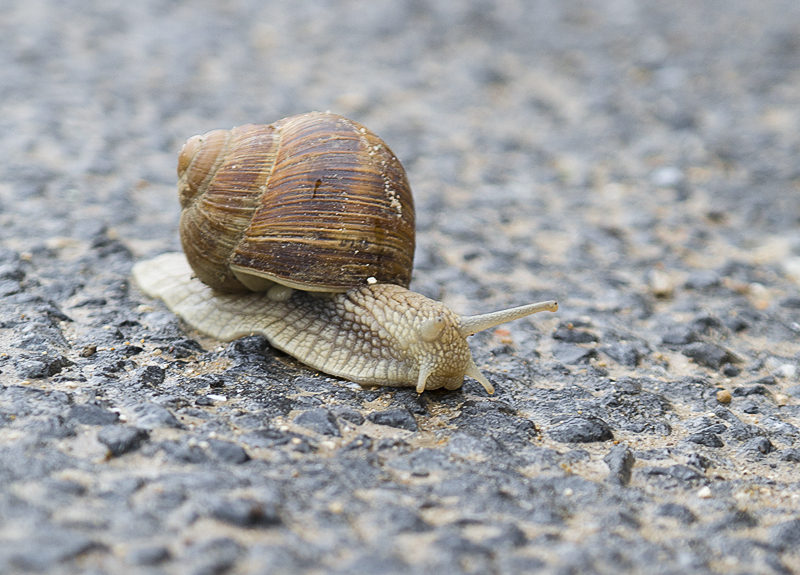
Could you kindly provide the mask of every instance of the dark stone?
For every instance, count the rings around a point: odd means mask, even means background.
[[[212,516],[221,521],[240,527],[272,527],[282,524],[282,522],[275,505],[248,499],[221,500],[215,504],[211,511]]]
[[[758,521],[749,513],[744,510],[738,509],[728,514],[711,527],[716,530],[741,529],[746,529],[755,527],[758,525]]]
[[[340,437],[341,433],[338,423],[332,413],[327,408],[319,408],[303,412],[294,418],[294,422],[298,425],[305,427],[319,434]]]
[[[724,443],[717,434],[709,431],[703,431],[698,433],[692,434],[686,437],[686,440],[693,443],[702,445],[713,448],[719,448],[724,446]]]
[[[174,462],[180,463],[201,464],[209,461],[209,456],[204,452],[202,448],[197,445],[193,445],[183,444],[176,441],[164,441],[154,447],[163,451],[166,456]]]
[[[675,465],[668,467],[650,467],[643,471],[648,475],[653,476],[666,476],[684,481],[696,481],[704,478],[704,475],[686,466],[680,465]]]
[[[723,363],[729,363],[736,360],[726,350],[714,344],[703,342],[696,342],[686,345],[681,351],[684,355],[691,358],[698,364],[717,370],[721,367]]]
[[[170,344],[161,348],[165,352],[170,354],[177,359],[180,359],[190,357],[198,353],[202,353],[204,350],[198,342],[189,338],[183,338],[176,340],[172,340]]]
[[[557,418],[551,422],[557,425],[549,430],[549,434],[551,438],[562,443],[583,443],[603,441],[613,439],[613,434],[609,426],[603,420],[593,416],[583,416],[571,415]]]
[[[343,407],[335,410],[335,415],[339,418],[344,420],[354,425],[362,425],[365,420],[364,416],[358,411],[354,409],[347,407]]]
[[[168,548],[163,546],[150,546],[148,547],[143,547],[131,550],[126,557],[127,562],[134,565],[139,565],[150,566],[157,565],[171,559],[171,554]]]
[[[301,396],[294,398],[294,404],[293,408],[299,410],[310,410],[316,408],[320,408],[324,406],[325,402],[321,398],[314,396]]]
[[[433,472],[445,470],[451,467],[449,456],[441,451],[428,448],[421,448],[415,450],[410,453],[392,460],[390,464],[394,468],[412,471],[413,476],[423,477],[427,477]]]
[[[537,435],[536,425],[530,419],[519,416],[513,408],[505,402],[500,400],[476,400],[470,399],[463,402],[461,406],[461,415],[452,421],[460,431],[478,437],[490,440],[497,446],[506,445],[512,445],[516,448],[530,446],[530,439]]]
[[[82,496],[86,494],[87,490],[86,486],[83,485],[74,481],[55,479],[51,479],[44,482],[47,487],[49,493],[59,494],[63,494],[71,496]]]
[[[311,453],[318,450],[317,443],[312,441],[308,438],[303,436],[295,436],[291,442],[289,443],[289,447],[294,451],[302,453]]]
[[[800,436],[800,429],[790,423],[781,420],[776,417],[769,416],[763,418],[760,422],[761,426],[771,434],[776,435],[781,435],[787,438],[795,438]]]
[[[453,532],[445,532],[445,534],[439,537],[435,544],[439,548],[446,552],[452,553],[456,557],[472,555],[490,557],[491,551],[488,547],[472,541]]]
[[[580,329],[576,329],[567,327],[560,327],[552,334],[553,339],[559,340],[568,343],[573,343],[577,344],[584,343],[590,343],[598,341],[597,336],[588,331]]]
[[[368,435],[362,434],[355,438],[349,443],[342,448],[343,451],[364,450],[368,450],[372,447],[373,441]]]
[[[413,568],[404,562],[402,558],[395,556],[386,556],[385,552],[381,551],[370,551],[366,552],[357,552],[354,559],[349,560],[339,569],[335,571],[330,571],[331,575],[369,574],[372,575],[402,575],[409,574],[414,572]]]
[[[139,448],[143,442],[149,440],[149,434],[146,430],[133,427],[112,425],[112,426],[105,427],[98,431],[97,438],[100,442],[107,446],[113,456],[118,456],[135,450]]]
[[[193,378],[192,382],[200,387],[204,387],[206,386],[213,389],[220,389],[226,387],[226,379],[224,376],[216,374],[204,374]]]
[[[764,385],[756,385],[748,387],[738,387],[733,389],[732,394],[734,396],[740,397],[744,397],[752,395],[769,395],[768,389]]]
[[[783,461],[796,463],[800,463],[800,449],[794,448],[790,448],[788,449],[780,450],[778,453],[779,460]]]
[[[624,377],[612,383],[615,389],[620,393],[627,395],[639,395],[642,391],[642,382],[637,379],[628,377]]]
[[[223,575],[234,567],[238,558],[242,554],[244,547],[233,539],[226,537],[219,537],[187,549],[184,556],[192,563],[194,568],[189,573],[193,575]]]
[[[756,414],[760,412],[760,407],[757,403],[750,401],[751,402],[744,403],[740,406],[741,412],[748,414]]]
[[[564,462],[570,464],[576,463],[582,461],[587,461],[592,457],[588,451],[581,449],[573,449],[564,454]],[[605,460],[612,453],[609,453],[604,460],[608,465],[608,461]]]
[[[60,530],[52,528],[37,529],[32,535],[16,541],[14,547],[9,549],[5,558],[8,565],[15,569],[40,572],[51,571],[60,563],[75,558],[96,548],[98,544],[84,535],[75,531]]]
[[[656,511],[656,515],[660,516],[669,517],[676,519],[682,523],[687,525],[696,521],[696,517],[689,508],[683,505],[675,503],[664,503]]]
[[[82,424],[89,425],[110,425],[119,422],[119,414],[90,403],[85,404],[75,405],[69,410],[68,417],[77,421]]]
[[[672,328],[662,337],[662,342],[666,344],[675,345],[686,345],[699,340],[701,335],[693,327],[686,325],[680,325]]]
[[[261,335],[254,335],[241,338],[236,340],[229,344],[224,353],[224,355],[232,359],[243,361],[255,362],[262,361],[266,358],[268,348],[270,347],[265,337]]]
[[[725,363],[722,368],[722,373],[727,377],[736,377],[741,373],[741,369],[736,365],[729,363]]]
[[[77,461],[55,449],[45,446],[37,446],[36,451],[29,451],[21,447],[11,445],[0,449],[0,480],[7,484],[17,480],[33,481],[49,475],[68,467],[73,468],[79,465]]]
[[[729,317],[724,320],[725,325],[731,330],[735,332],[740,332],[750,327],[750,323],[739,315]]]
[[[699,270],[690,273],[684,285],[687,289],[702,290],[719,286],[721,282],[721,278],[717,273],[710,270]]]
[[[69,437],[74,437],[76,433],[73,423],[70,421],[65,421],[63,417],[59,416],[53,416],[49,417],[23,420],[22,427],[27,433],[33,434],[40,439],[61,439]]]
[[[615,509],[603,517],[603,525],[607,528],[622,526],[631,529],[637,530],[641,528],[641,523],[633,510],[621,509]]]
[[[523,546],[528,542],[527,537],[523,531],[513,523],[509,523],[495,526],[495,528],[500,528],[500,533],[485,540],[485,544],[492,549],[504,549],[509,550]]]
[[[142,347],[133,345],[124,345],[117,348],[117,351],[124,357],[129,357],[140,354],[144,351]]]
[[[381,532],[392,534],[405,533],[419,533],[426,532],[431,530],[431,526],[422,519],[414,510],[397,505],[390,504],[379,509],[373,518],[373,521]]]
[[[208,439],[209,450],[216,459],[227,463],[240,464],[247,462],[250,458],[246,451],[240,446],[231,442],[214,439]]]
[[[800,545],[800,519],[793,519],[779,524],[775,525],[769,529],[769,533],[767,541],[770,545],[781,551],[790,550],[797,550]]]
[[[704,471],[708,469],[712,466],[711,460],[697,453],[690,453],[686,458],[686,464],[697,468]]]
[[[13,263],[8,263],[0,265],[0,280],[13,280],[19,282],[23,280],[26,274],[18,261]]]
[[[22,287],[19,281],[11,280],[0,280],[0,298],[5,298],[12,295],[22,292]]]
[[[737,421],[738,423],[732,424],[725,433],[732,438],[739,441],[743,441],[760,436],[764,436],[764,431],[755,425],[742,423]]]
[[[270,392],[259,396],[257,401],[258,407],[262,412],[264,418],[272,417],[280,415],[284,416],[291,412],[296,406],[293,399],[281,393],[274,393]]]
[[[496,357],[507,355],[514,355],[515,349],[512,345],[508,344],[500,344],[490,349],[489,353]]]
[[[597,355],[597,351],[592,348],[586,348],[570,343],[560,343],[554,346],[553,351],[554,358],[563,363],[569,365],[585,364]]]
[[[148,365],[140,368],[135,372],[134,377],[138,382],[154,386],[163,383],[165,376],[165,370],[159,366],[153,365]]]
[[[17,359],[16,364],[16,370],[19,377],[23,379],[42,379],[50,377],[59,373],[65,367],[71,365],[71,362],[61,355],[41,355],[35,359],[22,357]]]
[[[81,300],[71,307],[77,308],[88,307],[99,308],[103,307],[107,305],[107,299],[100,297],[92,297]]]
[[[700,416],[684,421],[683,423],[686,428],[691,432],[709,431],[713,433],[719,433],[725,431],[726,427],[724,423],[715,423],[715,420],[706,416]]]
[[[395,409],[379,412],[372,412],[367,415],[367,419],[375,424],[388,426],[411,431],[417,431],[418,428],[416,420],[409,410],[402,408],[400,409]]]
[[[334,393],[339,387],[336,381],[326,378],[303,375],[298,377],[292,382],[295,387],[301,390],[316,394],[322,392]]]
[[[36,327],[38,331],[25,335],[16,342],[15,347],[21,349],[37,352],[44,355],[46,353],[56,356],[59,354],[53,352],[55,347],[64,347],[67,345],[60,330],[48,326],[31,323],[29,327]],[[29,359],[39,359],[37,356]]]
[[[394,391],[392,404],[388,407],[391,409],[399,409],[406,408],[412,415],[428,416],[427,402],[425,394],[418,394],[415,390],[408,388],[401,388]]]
[[[506,573],[533,574],[546,572],[547,564],[542,559],[521,555],[514,555],[502,554],[496,559],[500,568],[497,572]]]
[[[167,428],[173,428],[182,429],[185,427],[175,417],[171,412],[164,407],[155,403],[146,403],[136,406],[133,411],[137,418],[137,426],[144,429]]]
[[[375,446],[375,451],[379,451],[389,449],[398,451],[402,451],[408,449],[408,443],[402,439],[398,438],[387,437],[379,440]]]
[[[714,412],[715,416],[727,422],[737,424],[741,423],[737,416],[728,409],[720,405],[719,405],[714,408]]]
[[[695,317],[690,324],[699,331],[705,333],[710,331],[711,329],[718,330],[722,328],[723,324],[721,320],[708,312],[703,312]]]
[[[775,448],[771,442],[765,437],[756,437],[748,440],[740,449],[741,452],[756,454],[767,454],[775,450]]]
[[[273,428],[268,427],[266,428],[258,429],[238,438],[252,447],[265,448],[272,448],[284,445],[290,442],[293,436],[292,434],[286,433]]]
[[[632,452],[628,446],[623,443],[612,448],[603,460],[609,468],[610,472],[606,480],[612,483],[623,486],[627,486],[630,480],[632,468],[635,462],[635,458]]]
[[[625,342],[616,342],[602,347],[601,351],[621,365],[632,367],[636,367],[639,363],[642,356],[646,353],[646,348],[643,353],[644,346],[641,344]]]
[[[214,404],[214,400],[205,395],[200,395],[194,402],[196,406],[213,406]]]

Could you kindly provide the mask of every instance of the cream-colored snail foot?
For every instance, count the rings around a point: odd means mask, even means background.
[[[168,307],[194,328],[218,339],[228,340],[254,333],[263,334],[272,345],[292,355],[312,368],[366,385],[403,386],[413,387],[419,392],[437,388],[456,389],[462,385],[465,375],[474,378],[491,394],[495,389],[474,363],[466,338],[476,332],[541,311],[557,311],[557,302],[549,301],[478,316],[464,317],[457,315],[440,303],[396,285],[378,284],[357,288],[322,299],[295,289],[285,301],[275,301],[266,293],[220,294],[198,280],[182,254],[173,253],[135,264],[133,271],[135,280],[147,295],[162,299]]]

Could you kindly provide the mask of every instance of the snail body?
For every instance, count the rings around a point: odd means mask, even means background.
[[[182,254],[170,253],[134,265],[133,277],[146,294],[159,298],[189,325],[217,339],[228,340],[255,333],[263,334],[271,344],[320,371],[365,385],[410,386],[418,390],[461,387],[465,375],[477,379],[490,394],[495,390],[475,364],[465,338],[481,330],[541,311],[557,311],[554,300],[479,316],[461,317],[440,303],[408,290],[414,254],[414,208],[410,188],[402,166],[385,143],[361,125],[333,114],[310,113],[287,118],[268,126],[247,125],[228,131],[218,130],[190,138],[180,152],[178,164]]]
[[[464,317],[458,316],[441,303],[393,284],[373,284],[324,297],[297,290],[286,301],[275,301],[267,293],[221,294],[198,280],[183,255],[179,253],[168,253],[134,265],[133,273],[138,285],[149,295],[163,300],[169,308],[195,329],[224,341],[256,333],[264,335],[273,346],[286,352],[313,368],[365,385],[412,386],[419,392],[438,388],[455,389],[461,386],[465,375],[474,378],[491,394],[495,389],[474,363],[465,337],[484,329],[541,311],[557,311],[557,302],[549,301],[480,316]]]

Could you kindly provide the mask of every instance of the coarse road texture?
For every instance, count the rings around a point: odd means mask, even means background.
[[[0,573],[98,574],[648,574],[779,574],[800,572],[800,4],[795,0],[666,1],[662,0],[340,0],[334,1],[0,0]],[[312,371],[253,336],[222,345],[193,331],[131,283],[133,263],[179,247],[176,154],[189,135],[251,122],[268,122],[309,110],[330,110],[363,123],[387,141],[407,169],[417,203],[418,243],[412,288],[465,315],[554,298],[562,308],[471,337],[476,362],[498,390],[491,397],[471,378],[457,392],[367,389]]]

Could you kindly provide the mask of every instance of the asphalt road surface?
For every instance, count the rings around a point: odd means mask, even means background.
[[[137,2],[32,0],[0,4],[0,572],[65,574],[488,574],[786,574],[800,571],[800,5],[796,0],[664,1],[427,0],[296,2],[142,0]],[[132,283],[133,263],[179,247],[176,172],[177,151],[191,135],[251,122],[265,123],[309,110],[331,111],[364,123],[386,141],[406,167],[417,204],[417,246],[412,288],[466,315],[547,299],[558,299],[560,308],[470,338],[477,363],[497,390],[491,397],[469,377],[461,390],[424,392],[361,387],[309,369],[254,335],[223,344],[192,330]]]

